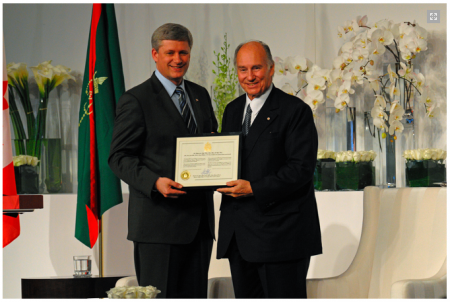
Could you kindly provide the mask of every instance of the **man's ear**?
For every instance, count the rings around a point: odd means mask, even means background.
[[[158,58],[158,54],[159,55],[157,50],[154,48],[152,48],[152,57],[155,62],[157,62]]]

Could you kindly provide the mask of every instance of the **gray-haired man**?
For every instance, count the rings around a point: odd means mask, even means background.
[[[173,138],[180,135],[216,132],[217,126],[209,95],[205,88],[182,79],[188,68],[193,41],[192,36],[188,29],[181,25],[167,23],[158,28],[152,36],[152,55],[157,69],[148,80],[124,93],[117,106],[109,164],[114,173],[129,185],[128,239],[134,242],[135,269],[139,285],[144,286],[153,285],[162,291],[157,297],[176,298],[206,298],[208,273],[214,233],[214,215],[212,191],[185,192],[178,190],[183,186],[173,181],[174,163],[173,159],[174,151]]]

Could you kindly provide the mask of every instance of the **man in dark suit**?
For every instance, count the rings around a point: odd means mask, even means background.
[[[183,192],[181,184],[174,182],[174,137],[187,134],[216,132],[217,126],[209,95],[205,88],[182,79],[188,68],[193,40],[190,31],[182,25],[168,23],[158,28],[152,35],[152,55],[157,69],[147,81],[125,92],[118,102],[109,161],[109,165],[114,173],[129,185],[128,239],[134,242],[134,256],[137,279],[141,286],[155,286],[162,291],[157,297],[176,298],[206,298],[208,273],[214,233],[213,191]]]
[[[313,176],[317,153],[318,139],[311,108],[299,99],[283,92],[272,85],[272,78],[274,74],[274,63],[268,46],[260,41],[252,41],[238,46],[235,52],[235,64],[240,84],[246,93],[228,104],[224,112],[222,128],[224,132],[242,131],[244,136],[241,171],[241,180],[227,182],[227,187],[216,190],[224,194],[222,198],[217,258],[229,258],[230,266],[236,298],[306,298],[306,278],[311,255],[322,254],[321,237],[317,207],[314,193]]]

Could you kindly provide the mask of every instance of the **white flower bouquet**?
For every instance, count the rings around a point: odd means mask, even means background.
[[[124,286],[122,287],[117,287],[113,288],[106,292],[108,298],[113,299],[148,299],[155,298],[161,291],[156,288],[157,287],[151,286],[145,286],[147,287],[139,286]]]
[[[326,191],[330,190],[334,191],[336,188],[335,183],[336,185],[336,181],[335,162],[336,154],[334,151],[318,149],[317,161],[314,173],[314,186],[315,190],[322,191]]]
[[[444,162],[447,154],[445,150],[439,149],[416,149],[412,150],[408,150],[404,151],[403,156],[406,160],[406,182],[409,187],[435,187],[439,186],[446,181],[446,170]]]
[[[337,190],[362,190],[365,186],[375,185],[375,169],[373,165],[373,161],[377,155],[372,149],[371,151],[342,151],[336,153],[336,186]]]

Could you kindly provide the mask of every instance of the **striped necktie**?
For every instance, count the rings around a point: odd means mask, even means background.
[[[251,121],[252,111],[250,105],[250,104],[247,106],[246,113],[243,125],[243,132],[244,136],[246,136],[248,135],[249,129],[251,125]]]
[[[181,112],[182,117],[185,122],[190,134],[194,134],[196,131],[196,125],[191,113],[190,109],[187,103],[185,94],[182,88],[181,87],[177,87],[175,91],[175,94],[177,94]]]

